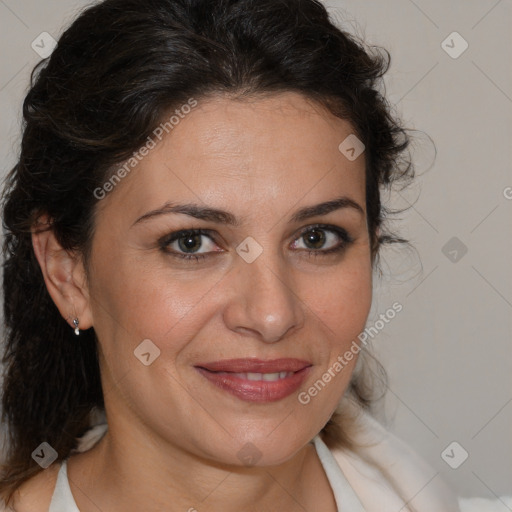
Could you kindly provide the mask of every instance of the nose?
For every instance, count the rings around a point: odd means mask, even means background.
[[[267,343],[274,343],[284,338],[289,332],[300,328],[304,322],[304,312],[302,303],[296,292],[290,270],[281,262],[277,261],[271,262],[269,258],[264,257],[265,252],[251,264],[241,260],[238,267],[232,275],[232,286],[234,291],[227,306],[224,311],[224,320],[227,326],[232,330],[239,333],[256,337]]]

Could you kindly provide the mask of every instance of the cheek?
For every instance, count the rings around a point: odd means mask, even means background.
[[[111,334],[103,339],[116,338],[115,333],[121,331],[123,336],[133,340],[141,339],[164,339],[165,335],[173,330],[179,331],[182,320],[201,312],[201,306],[207,291],[215,286],[215,278],[211,273],[198,276],[191,272],[174,273],[163,265],[148,264],[140,259],[118,258],[115,264],[100,264],[95,275],[96,286],[92,285],[93,306],[95,310],[95,329]]]
[[[298,396],[298,401],[304,408],[302,412],[317,418],[320,423],[328,420],[338,405],[349,383],[360,352],[360,344],[358,337],[364,329],[371,306],[372,296],[372,274],[370,265],[356,265],[349,271],[344,271],[323,282],[324,288],[317,287],[315,293],[310,296],[308,303],[316,318],[316,331],[323,333],[316,347],[319,364],[314,374]]]
[[[321,285],[310,289],[308,300],[308,305],[315,313],[318,319],[324,326],[327,339],[340,348],[348,342],[350,344],[364,328],[370,310],[372,299],[372,274],[370,265],[361,264],[345,270],[322,280]]]

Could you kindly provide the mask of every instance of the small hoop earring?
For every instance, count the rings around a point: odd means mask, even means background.
[[[75,318],[73,321],[74,326],[75,326],[74,332],[77,337],[80,333],[79,328],[78,329],[79,322],[78,318]]]

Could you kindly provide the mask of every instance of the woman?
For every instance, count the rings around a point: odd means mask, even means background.
[[[400,240],[385,232],[379,188],[413,176],[405,153],[409,140],[377,89],[388,62],[332,25],[323,6],[314,1],[107,0],[86,10],[63,35],[49,60],[38,69],[24,104],[25,123],[20,159],[9,176],[4,198],[5,246],[4,288],[7,335],[3,406],[11,437],[0,490],[6,509],[38,511],[199,510],[458,511],[457,499],[423,461],[370,417],[384,373],[367,350],[363,334],[371,303],[372,276],[381,243]]]

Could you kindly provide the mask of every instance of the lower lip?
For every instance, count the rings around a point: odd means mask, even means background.
[[[288,377],[271,382],[267,381],[253,381],[245,379],[229,374],[221,374],[209,371],[202,368],[196,367],[199,372],[212,383],[219,388],[224,390],[245,401],[262,403],[279,401],[297,391],[309,373],[311,367],[307,367],[299,371]]]

